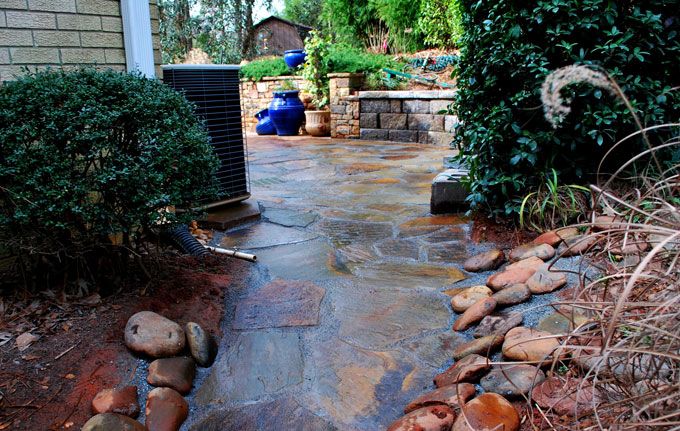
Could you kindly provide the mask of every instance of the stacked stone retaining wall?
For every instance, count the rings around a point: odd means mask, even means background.
[[[430,90],[426,91],[367,91],[359,92],[358,97],[360,105],[360,139],[418,143],[445,146],[449,145],[453,137],[453,129],[457,120],[455,116],[440,114],[452,103],[455,90]]]

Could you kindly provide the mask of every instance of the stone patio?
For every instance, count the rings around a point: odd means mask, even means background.
[[[259,256],[257,264],[252,264],[249,276],[230,288],[219,354],[208,375],[198,375],[196,392],[189,398],[192,409],[186,430],[237,429],[381,430],[403,414],[403,408],[425,390],[433,388],[432,378],[452,363],[452,349],[473,337],[450,330],[455,316],[450,307],[450,288],[475,284],[473,278],[457,284],[468,276],[462,269],[462,261],[485,246],[470,245],[468,220],[458,215],[429,216],[431,181],[441,169],[443,156],[450,155],[450,149],[426,145],[308,138],[249,137],[252,200],[260,203],[262,219],[215,236],[214,243],[249,251]],[[295,424],[294,428],[275,424]]]

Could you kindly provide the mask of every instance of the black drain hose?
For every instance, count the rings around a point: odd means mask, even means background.
[[[189,231],[186,225],[180,225],[175,227],[168,229],[162,231],[162,236],[166,238],[169,242],[179,250],[187,254],[198,257],[202,257],[210,254],[209,250],[200,243]]]

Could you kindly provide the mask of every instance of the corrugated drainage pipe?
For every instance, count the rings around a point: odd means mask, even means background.
[[[180,225],[163,231],[163,235],[178,249],[183,252],[193,256],[202,257],[210,254],[210,251],[197,240],[189,231],[186,225]]]

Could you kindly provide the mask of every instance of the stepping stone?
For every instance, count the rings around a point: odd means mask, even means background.
[[[512,250],[509,255],[510,260],[514,262],[526,259],[532,257],[537,257],[545,262],[555,256],[555,250],[550,244],[536,244],[528,243],[520,246]]]
[[[562,238],[558,234],[556,230],[551,230],[540,235],[531,242],[536,245],[541,244],[548,244],[554,248],[562,242]]]
[[[459,359],[472,354],[476,354],[485,356],[491,354],[496,349],[502,345],[504,338],[500,336],[491,335],[474,339],[458,346],[453,350],[452,355],[454,359]]]
[[[435,244],[424,247],[426,252],[428,262],[454,263],[459,262],[466,258],[468,256],[466,244],[462,242],[460,243],[455,243]]]
[[[595,249],[600,238],[596,235],[581,235],[565,239],[558,249],[558,255],[564,257],[568,257],[580,255],[593,251]]]
[[[390,425],[386,431],[438,431],[450,429],[456,417],[456,415],[452,408],[446,405],[436,405],[415,410],[407,414]]]
[[[131,418],[126,416],[113,413],[102,413],[94,416],[85,423],[81,429],[81,431],[146,431],[145,426]]]
[[[480,384],[485,391],[499,394],[505,397],[520,397],[527,394],[537,385],[546,379],[543,371],[536,367],[525,364],[519,364],[517,365],[503,365],[493,369],[485,376],[481,379]]]
[[[514,268],[512,269],[506,269],[505,271],[494,274],[487,279],[487,286],[496,292],[516,284],[526,283],[526,282],[536,271],[536,269],[530,268]]]
[[[450,431],[472,431],[491,430],[514,431],[519,430],[520,424],[520,417],[516,410],[506,399],[499,395],[494,393],[485,393],[466,403],[461,413]]]
[[[483,299],[491,296],[493,292],[487,286],[477,285],[466,289],[452,298],[451,303],[453,310],[458,313],[464,313],[469,308],[481,299]]]
[[[185,345],[185,334],[181,327],[176,323],[151,311],[143,311],[137,313],[130,317],[125,327],[124,336],[126,346],[134,352],[155,358],[173,356],[179,354],[183,349]]]
[[[478,338],[490,335],[494,335],[505,336],[509,330],[522,324],[523,316],[521,313],[514,312],[516,313],[507,313],[495,315],[490,315],[483,318],[477,327],[473,335]]]
[[[603,401],[600,392],[589,382],[583,382],[583,380],[573,378],[563,379],[551,377],[535,387],[532,391],[531,396],[532,400],[544,410],[551,410],[560,416],[567,415],[577,417],[591,413],[597,405]]]
[[[188,416],[188,404],[177,391],[170,388],[154,388],[149,392],[145,409],[146,417],[145,424],[148,431],[174,431],[179,430],[182,424]]]
[[[471,257],[466,260],[463,265],[464,269],[469,272],[478,272],[492,270],[496,269],[504,263],[506,259],[502,250],[494,249]]]
[[[475,395],[476,391],[475,386],[468,383],[462,383],[458,384],[454,384],[442,387],[433,391],[423,394],[408,404],[404,410],[405,414],[409,413],[414,410],[433,405],[446,405],[457,411],[471,398]]]
[[[459,360],[446,370],[434,377],[434,382],[437,388],[441,388],[463,382],[476,382],[485,372],[491,368],[488,358],[475,354],[470,354]]]
[[[533,274],[526,282],[526,286],[528,287],[532,294],[543,294],[552,292],[566,285],[567,281],[566,273],[545,269],[540,269]]]
[[[212,343],[210,335],[205,332],[201,326],[194,322],[188,322],[185,326],[185,331],[190,351],[192,356],[199,366],[208,367],[211,365],[213,358],[213,352]]]
[[[307,281],[275,280],[256,290],[251,292],[237,303],[232,328],[239,330],[281,327],[312,326],[318,325],[320,304],[325,294],[325,290],[314,283]]]
[[[470,327],[473,324],[481,320],[486,316],[492,313],[496,306],[496,300],[490,297],[487,297],[479,300],[464,312],[454,323],[452,329],[455,331],[463,331]]]
[[[149,367],[147,379],[148,383],[154,386],[167,387],[174,389],[178,392],[184,394],[190,392],[195,374],[195,365],[192,358],[180,357],[174,358],[166,358],[158,359],[152,362]]]
[[[550,333],[526,327],[517,327],[510,330],[506,335],[502,347],[503,356],[508,359],[519,361],[534,361],[538,362],[551,360],[555,355],[560,343],[554,335]]]
[[[92,401],[92,410],[95,414],[108,413],[114,413],[131,417],[137,417],[140,411],[140,407],[137,400],[137,386],[125,386],[120,388],[106,389],[99,392]]]
[[[493,294],[492,297],[497,301],[497,307],[514,305],[525,302],[531,298],[531,292],[525,284],[516,284],[505,288]]]

